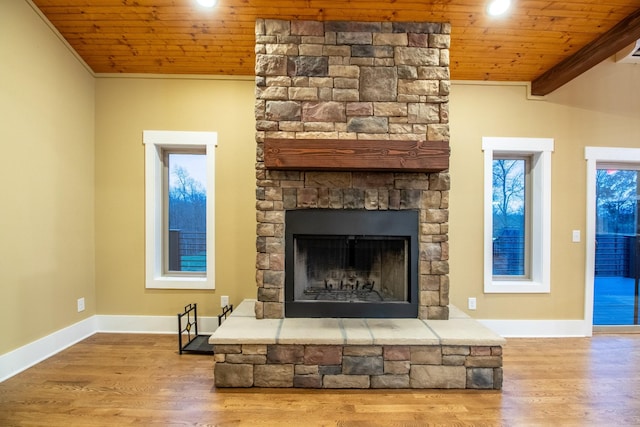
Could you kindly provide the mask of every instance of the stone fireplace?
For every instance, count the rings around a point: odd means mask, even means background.
[[[447,223],[449,182],[448,163],[449,25],[440,23],[336,22],[259,20],[256,25],[256,58],[257,220],[257,318],[283,318],[288,313],[304,314],[286,305],[285,283],[295,277],[285,272],[287,245],[285,220],[289,211],[320,210],[375,212],[415,212],[417,216],[415,245],[415,288],[409,290],[408,300],[415,305],[413,317],[424,319],[447,319],[449,299]],[[358,317],[345,308],[333,317]],[[407,317],[406,313],[401,315],[390,313],[389,317]]]
[[[502,346],[505,340],[449,304],[448,252],[449,148],[448,109],[449,79],[449,23],[333,22],[258,20],[256,24],[256,115],[257,300],[244,300],[208,341],[214,345],[214,377],[216,387],[383,388],[407,388],[502,389]]]

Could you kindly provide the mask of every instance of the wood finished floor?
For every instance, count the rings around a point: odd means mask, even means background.
[[[174,426],[197,425],[236,426],[591,426],[640,426],[640,335],[597,335],[591,338],[541,339],[509,339],[504,351],[504,391],[383,390],[221,389],[213,388],[212,356],[178,355],[176,337],[167,335],[97,334],[0,384],[0,426]]]

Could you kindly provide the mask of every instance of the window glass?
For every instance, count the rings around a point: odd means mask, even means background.
[[[167,242],[167,260],[165,268],[167,272],[206,272],[206,201],[207,197],[206,184],[206,153],[183,153],[166,151],[165,158],[167,173],[167,204],[166,221],[168,237]]]
[[[527,234],[526,203],[527,183],[526,174],[528,161],[524,158],[493,158],[493,194],[492,199],[493,221],[493,276],[526,277],[527,273],[526,269],[527,249],[526,251]]]
[[[636,234],[637,226],[638,174],[638,170],[627,170],[617,167],[597,168],[596,175],[596,231],[601,234],[628,235]]]

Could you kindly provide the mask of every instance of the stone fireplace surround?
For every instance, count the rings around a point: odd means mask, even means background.
[[[257,291],[256,318],[284,318],[284,212],[289,209],[418,210],[420,221],[419,306],[418,317],[422,319],[448,319],[449,288],[448,269],[448,150],[444,167],[434,168],[428,163],[429,155],[418,151],[424,147],[448,145],[449,43],[449,25],[436,23],[325,22],[309,21],[258,20],[256,24],[256,102],[255,106],[257,151],[256,173],[257,183]],[[319,148],[305,152],[311,141],[335,143],[349,148],[322,153],[328,160],[316,155]],[[385,163],[406,145],[421,147],[394,164]],[[372,157],[362,147],[384,145],[378,157]],[[292,156],[283,159],[283,144],[288,144]],[[414,159],[426,160],[425,166],[414,166]],[[354,161],[361,158],[367,159],[362,165]],[[353,153],[354,146],[364,150]]]
[[[257,257],[256,266],[257,300],[245,300],[210,338],[215,354],[214,378],[216,387],[390,388],[445,388],[502,389],[502,347],[505,340],[449,304],[448,251],[448,164],[449,24],[432,23],[340,22],[260,20],[256,21],[256,159]],[[284,318],[284,294],[285,212],[290,209],[318,209],[419,210],[419,307],[416,319],[396,319]],[[442,163],[442,145],[446,146],[446,160]],[[431,152],[441,156],[432,162]]]

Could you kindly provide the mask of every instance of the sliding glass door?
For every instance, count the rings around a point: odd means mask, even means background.
[[[596,179],[596,244],[594,282],[594,298],[593,321],[594,326],[614,325],[638,325],[638,314],[640,266],[640,219],[638,213],[638,206],[640,198],[640,181],[638,176],[640,165],[636,166],[608,164],[598,164]]]

